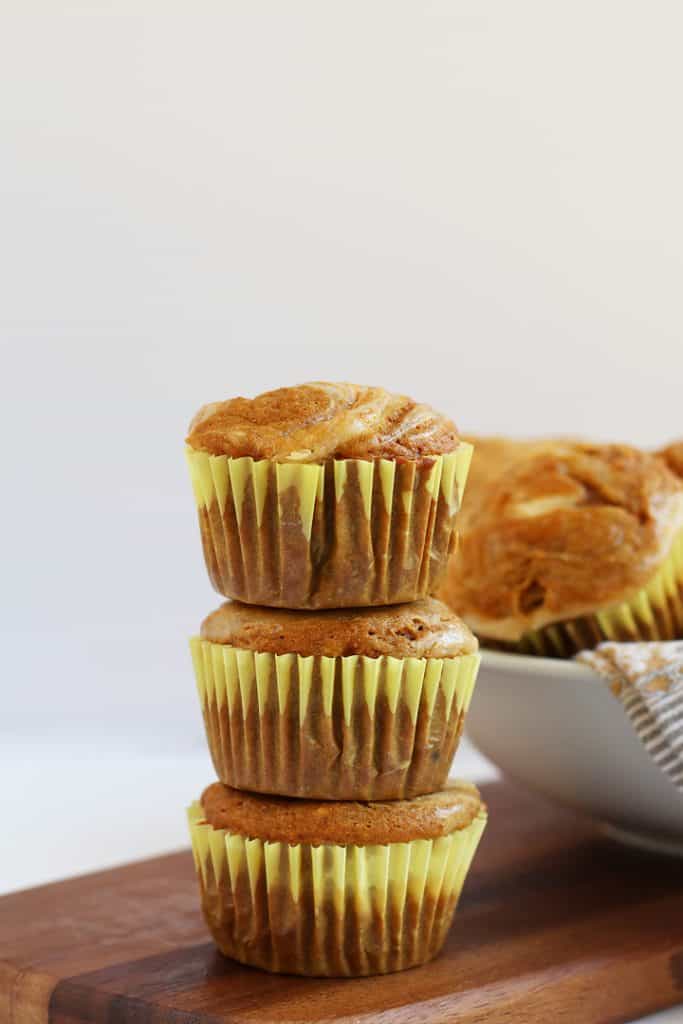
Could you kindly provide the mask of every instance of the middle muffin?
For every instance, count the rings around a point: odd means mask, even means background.
[[[222,782],[234,788],[293,797],[336,800],[386,800],[407,798],[439,789],[447,777],[475,683],[479,663],[478,642],[466,625],[440,601],[428,598],[413,603],[368,609],[306,612],[254,607],[228,601],[204,620],[200,635],[191,639],[191,649],[208,742],[217,774]]]

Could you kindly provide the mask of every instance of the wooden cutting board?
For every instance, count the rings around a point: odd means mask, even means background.
[[[0,898],[0,1024],[217,1024],[225,1022],[374,1022],[400,1024],[431,1021],[603,1024],[627,1020],[683,1000],[683,863],[625,849],[602,837],[594,827],[506,783],[484,787],[491,817],[442,957],[427,965],[401,974],[358,980],[322,980],[268,975],[224,959],[212,946],[200,917],[191,854],[186,851]]]

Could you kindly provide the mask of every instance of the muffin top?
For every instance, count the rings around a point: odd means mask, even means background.
[[[683,439],[670,444],[656,453],[658,456],[663,459],[671,471],[680,478],[683,479]]]
[[[187,442],[193,449],[217,455],[309,463],[335,458],[422,460],[454,450],[460,444],[455,425],[447,418],[426,405],[420,404],[405,396],[390,393],[379,387],[365,387],[347,383],[314,382],[270,391],[251,399],[240,397],[203,406],[191,422]]]
[[[478,505],[489,486],[519,460],[543,448],[547,443],[554,443],[548,439],[513,439],[500,436],[483,436],[467,435],[462,439],[472,445],[474,450],[467,477],[467,486],[459,512],[458,527],[460,531],[465,530],[470,521],[476,519]]]
[[[465,623],[443,603],[432,597],[406,604],[374,608],[319,611],[297,611],[249,606],[234,602],[226,602],[203,621],[201,629],[202,638],[212,642],[249,650],[276,654],[293,653],[305,656],[338,657],[352,655],[428,658],[443,658],[472,653],[477,650],[477,641]]]
[[[475,520],[467,523],[459,553],[440,595],[482,636],[514,642],[530,629],[595,611],[626,599],[648,582],[668,553],[675,533],[683,527],[683,485],[659,458],[624,445],[594,445],[563,441],[545,443],[543,448],[515,461],[482,492]]]
[[[465,782],[448,783],[442,791],[406,800],[361,803],[317,801],[258,795],[236,790],[217,782],[205,789],[200,800],[205,819],[213,828],[224,829],[244,836],[275,842],[351,845],[361,846],[437,838],[467,827],[485,807],[476,788]]]

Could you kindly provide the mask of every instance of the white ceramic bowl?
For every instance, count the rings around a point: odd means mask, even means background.
[[[618,838],[665,851],[683,853],[683,795],[649,757],[617,698],[590,668],[575,662],[485,651],[467,722],[467,733],[482,752],[510,776],[556,800],[601,820]]]

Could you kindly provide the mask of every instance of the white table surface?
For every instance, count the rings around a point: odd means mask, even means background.
[[[0,807],[6,827],[0,858],[0,894],[168,852],[188,845],[183,809],[214,775],[201,735],[168,725],[153,743],[110,722],[106,732],[102,724],[45,722],[37,728],[34,723],[3,723],[0,737]],[[454,773],[480,782],[495,778],[498,771],[465,740],[454,762]],[[683,1024],[683,1006],[641,1019],[649,1024]]]

